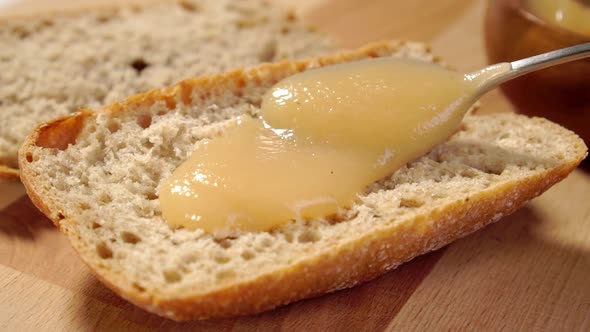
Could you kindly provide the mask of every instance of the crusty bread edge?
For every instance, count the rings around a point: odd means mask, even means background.
[[[34,146],[41,132],[59,127],[49,123],[38,127],[26,140],[19,154],[23,183],[34,204],[49,217],[69,237],[71,244],[98,278],[110,288],[127,300],[147,310],[175,320],[215,318],[256,313],[287,303],[348,287],[373,278],[417,256],[441,247],[494,221],[499,220],[499,216],[509,214],[565,177],[574,169],[584,157],[583,152],[577,159],[540,174],[535,174],[525,179],[502,184],[479,193],[462,202],[457,202],[428,215],[420,216],[401,225],[373,233],[332,251],[298,263],[285,269],[253,280],[205,294],[199,294],[182,298],[167,298],[147,294],[131,287],[119,276],[112,273],[99,262],[93,261],[86,252],[90,250],[75,229],[66,225],[74,225],[79,221],[67,219],[50,198],[42,198],[36,190],[33,176],[27,167],[26,153]],[[226,79],[245,75],[243,69],[226,74],[185,81],[170,89],[156,90],[131,97],[125,101],[110,106],[105,110],[116,113],[146,103],[169,98],[175,94],[181,94],[187,85],[210,84],[221,76]],[[335,56],[322,58],[318,63],[325,63],[361,54],[368,56],[375,54],[375,49],[385,46],[376,44],[355,52],[341,53]],[[255,70],[277,70],[291,65],[290,61],[277,64],[265,64]],[[64,118],[85,117],[92,115],[91,110]],[[296,62],[300,67],[317,59]],[[581,143],[579,151],[585,151],[585,146]],[[545,121],[549,127],[557,125]],[[564,129],[564,133],[576,135]]]
[[[567,176],[578,165],[579,161],[551,170],[548,174],[534,176],[526,179],[522,182],[516,181],[472,197],[467,201],[458,202],[443,210],[436,211],[407,222],[403,226],[373,233],[328,253],[316,256],[309,260],[290,266],[284,270],[262,276],[254,280],[204,295],[194,296],[180,299],[147,299],[137,293],[129,293],[113,284],[98,271],[94,271],[99,279],[113,290],[129,301],[150,311],[177,321],[196,319],[221,318],[259,313],[285,304],[347,288],[375,278],[418,256],[440,248],[481,228],[515,211],[527,202]],[[71,237],[74,247],[84,246],[78,239]],[[427,221],[428,226],[421,225]],[[479,213],[469,213],[475,210]]]
[[[198,319],[218,318],[252,314],[268,310],[284,304],[345,288],[370,280],[418,256],[440,248],[497,220],[502,216],[512,213],[527,202],[567,176],[580,163],[581,159],[557,167],[544,174],[537,174],[528,178],[504,184],[450,205],[446,209],[436,211],[407,222],[403,226],[371,234],[330,252],[291,266],[281,271],[260,277],[254,280],[204,295],[192,296],[180,299],[160,299],[149,297],[134,289],[120,287],[116,281],[118,278],[95,262],[84,261],[99,280],[122,297],[138,306],[162,316],[179,321]],[[93,249],[87,247],[79,235],[67,228],[63,230],[68,236],[74,249],[83,257],[87,257],[84,252]],[[43,210],[48,209],[41,198],[32,196],[33,202]]]

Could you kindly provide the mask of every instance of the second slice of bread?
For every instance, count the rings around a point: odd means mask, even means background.
[[[331,52],[336,49],[330,39],[304,25],[290,12],[261,0],[236,1],[230,0],[158,0],[141,6],[120,4],[109,8],[90,8],[69,13],[43,14],[27,17],[0,18],[0,177],[17,177],[17,150],[27,134],[39,124],[76,111],[81,107],[99,108],[131,95],[161,86],[169,86],[183,79],[222,72],[230,69],[287,59],[297,59]]]
[[[369,46],[360,50],[305,61],[263,65],[250,69],[186,81],[174,87],[132,97],[99,111],[86,111],[40,126],[27,140],[20,150],[22,180],[33,201],[69,238],[73,246],[99,279],[123,297],[147,310],[177,320],[231,316],[258,312],[301,299],[348,287],[377,276],[416,256],[441,247],[510,213],[567,175],[586,156],[586,147],[575,134],[546,120],[509,114],[468,117],[459,132],[425,156],[384,179],[369,186],[359,202],[338,220],[314,220],[307,223],[292,223],[269,232],[247,233],[225,238],[217,238],[202,231],[172,227],[163,220],[158,199],[158,185],[181,163],[189,157],[196,141],[221,134],[233,125],[237,115],[257,114],[262,96],[274,83],[290,75],[311,68],[372,57],[397,56],[433,62],[433,58],[421,44],[393,42]]]

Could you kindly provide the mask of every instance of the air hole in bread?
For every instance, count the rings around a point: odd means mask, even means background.
[[[143,113],[138,116],[137,121],[138,124],[141,128],[146,129],[150,126],[152,122],[152,118],[151,114],[147,113]]]
[[[151,201],[156,200],[159,198],[157,194],[153,193],[149,193],[145,195],[146,199]]]
[[[256,24],[251,22],[253,21],[240,20],[236,22],[235,25],[238,30],[241,30],[252,26]]]
[[[337,216],[339,216],[336,220],[339,222],[350,220],[357,218],[359,211],[351,210],[345,211],[347,212],[337,214]]]
[[[14,28],[13,29],[13,34],[17,36],[18,36],[18,38],[23,40],[28,38],[29,37],[31,33],[23,27],[22,26],[18,26]]]
[[[100,24],[108,23],[112,18],[111,17],[111,16],[104,14],[99,14],[96,18],[96,22]]]
[[[290,31],[290,27],[286,26],[285,26],[281,28],[280,33],[284,35],[288,34]]]
[[[230,278],[234,276],[235,276],[235,272],[232,270],[225,270],[218,272],[216,275],[216,279],[220,280]]]
[[[330,224],[334,224],[342,222],[342,221],[354,219],[358,213],[357,211],[356,214],[349,214],[352,212],[348,211],[344,213],[335,213],[325,217],[325,220]]]
[[[430,152],[427,156],[429,158],[438,163],[442,163],[445,161],[442,155],[442,152],[436,148]]]
[[[301,243],[312,243],[317,241],[321,239],[321,235],[318,231],[309,229],[304,231],[298,236],[298,241]]]
[[[288,243],[292,243],[294,239],[294,237],[292,233],[288,232],[289,233],[284,233],[284,237],[285,239]]]
[[[31,152],[27,152],[25,156],[27,162],[31,163],[32,161],[33,163],[33,154]]]
[[[102,227],[102,225],[96,222],[93,222],[92,225],[92,229],[97,229]]]
[[[180,263],[178,266],[178,269],[182,272],[180,273],[185,274],[191,271],[190,270],[185,264]]]
[[[224,264],[228,263],[231,259],[230,257],[225,255],[219,254],[217,255],[215,255],[214,258],[215,262],[219,264]]]
[[[83,187],[88,187],[88,176],[84,175],[80,177],[80,186]],[[83,203],[79,205],[82,210],[88,210],[89,207],[90,209],[90,206],[88,206]]]
[[[113,199],[112,198],[109,194],[105,193],[103,193],[99,196],[98,201],[103,204],[107,204],[111,203]]]
[[[41,26],[45,28],[52,27],[54,25],[54,21],[50,19],[45,18],[45,19],[42,20],[40,24],[41,24]]]
[[[113,256],[113,252],[108,246],[105,242],[101,242],[96,245],[96,251],[99,257],[103,259],[111,259]]]
[[[196,262],[198,259],[199,258],[197,253],[187,253],[189,254],[185,254],[182,258],[182,261],[186,264],[190,264]]]
[[[254,17],[260,16],[259,8],[253,6],[246,1],[230,1],[226,6],[226,10],[235,12],[241,17],[253,18]],[[270,4],[263,2],[265,6]]]
[[[146,139],[142,141],[143,148],[144,147],[148,149],[151,149],[156,145],[150,141],[148,140],[150,139]]]
[[[264,238],[263,240],[262,238],[261,245],[263,248],[267,248],[271,246],[273,242],[270,238]]]
[[[229,249],[232,245],[231,240],[227,239],[217,239],[219,240],[214,240],[224,249]]]
[[[273,39],[265,43],[263,47],[261,49],[258,55],[258,59],[262,62],[270,62],[274,60],[277,53],[277,44],[276,40]]]
[[[292,10],[290,10],[286,12],[286,14],[285,19],[289,22],[293,23],[294,22],[297,20],[297,17],[294,11]]]
[[[417,198],[405,197],[400,200],[400,207],[405,208],[418,208],[424,205],[424,202],[421,200]]]
[[[488,174],[499,175],[501,175],[505,169],[505,165],[501,164],[497,163],[499,164],[490,165],[486,165],[486,166],[482,171]]]
[[[474,169],[469,168],[471,169],[466,169],[461,171],[460,174],[462,177],[469,178],[474,178],[478,177],[479,173]]]
[[[141,237],[136,234],[132,232],[127,231],[123,231],[121,234],[121,236],[122,240],[126,243],[132,244],[136,244],[141,241]]]
[[[261,106],[262,98],[259,96],[246,96],[245,98],[247,103],[248,103],[254,107],[256,108],[260,108]]]
[[[529,137],[527,140],[528,143],[537,144],[538,144],[542,143],[542,139],[538,137]]]
[[[140,73],[151,65],[143,59],[141,58],[137,58],[130,63],[130,65],[138,74],[142,74]]]
[[[167,283],[176,283],[182,280],[182,276],[176,271],[174,270],[165,270],[163,273],[165,279]]]
[[[199,6],[191,1],[183,0],[179,2],[180,7],[184,10],[190,12],[199,12],[200,10]]]
[[[431,194],[431,197],[435,199],[440,199],[448,197],[447,194],[439,192],[433,194]]]
[[[382,216],[379,214],[375,213],[371,216],[375,219],[380,219]]]
[[[245,260],[250,260],[256,257],[256,253],[254,251],[247,249],[241,253],[241,257]]]
[[[58,213],[57,215],[57,219],[60,220],[66,219],[65,218],[65,217],[63,213]]]
[[[119,122],[115,121],[109,121],[107,125],[107,127],[110,133],[115,133],[121,129],[121,125]]]
[[[253,17],[249,16],[248,18],[243,18],[236,21],[235,25],[238,30],[249,29],[268,22],[269,18],[267,17]]]

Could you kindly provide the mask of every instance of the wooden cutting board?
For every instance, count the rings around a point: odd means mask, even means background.
[[[511,216],[441,250],[421,257],[369,283],[315,299],[303,301],[259,315],[235,319],[178,324],[145,312],[124,301],[95,279],[73,252],[65,238],[33,206],[19,183],[0,182],[0,330],[5,331],[171,330],[252,331],[280,330],[314,331],[408,330],[483,330],[590,331],[590,174],[579,170]],[[351,46],[378,39],[395,38],[424,40],[432,43],[434,52],[446,58],[448,63],[464,71],[485,65],[482,38],[482,16],[486,6],[483,0],[414,1],[392,0],[279,0],[294,5],[303,17]],[[1,7],[7,0],[0,0],[0,14],[35,11],[57,5],[54,0],[23,0],[14,7]],[[483,99],[483,109],[489,111],[510,111],[510,107],[500,94],[492,93]],[[99,0],[85,0],[72,3],[99,2]]]

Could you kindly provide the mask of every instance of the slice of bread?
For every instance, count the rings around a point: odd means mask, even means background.
[[[441,247],[510,213],[563,178],[577,166],[586,154],[585,144],[573,133],[544,119],[508,114],[467,117],[463,126],[450,140],[391,176],[369,186],[359,202],[337,220],[315,220],[308,223],[292,223],[269,232],[245,233],[229,238],[216,238],[202,231],[171,227],[162,219],[158,196],[158,185],[190,155],[196,141],[221,134],[235,123],[235,116],[258,113],[262,94],[282,78],[310,68],[378,56],[395,56],[434,61],[421,44],[391,42],[369,46],[360,50],[302,61],[260,65],[252,69],[184,81],[174,87],[137,95],[98,111],[87,110],[40,126],[27,139],[20,151],[21,178],[32,200],[69,238],[73,246],[99,279],[123,297],[145,309],[176,320],[218,317],[255,313],[297,300],[352,286],[375,277],[416,256]]]
[[[329,39],[298,22],[293,13],[276,8],[261,0],[238,1],[226,0],[161,0],[142,6],[123,5],[116,7],[30,17],[0,19],[0,81],[0,177],[17,177],[17,150],[27,134],[39,124],[73,112],[82,106],[95,108],[103,106],[137,93],[161,86],[169,86],[185,78],[213,74],[231,69],[284,59],[302,58],[332,52],[336,48]]]

